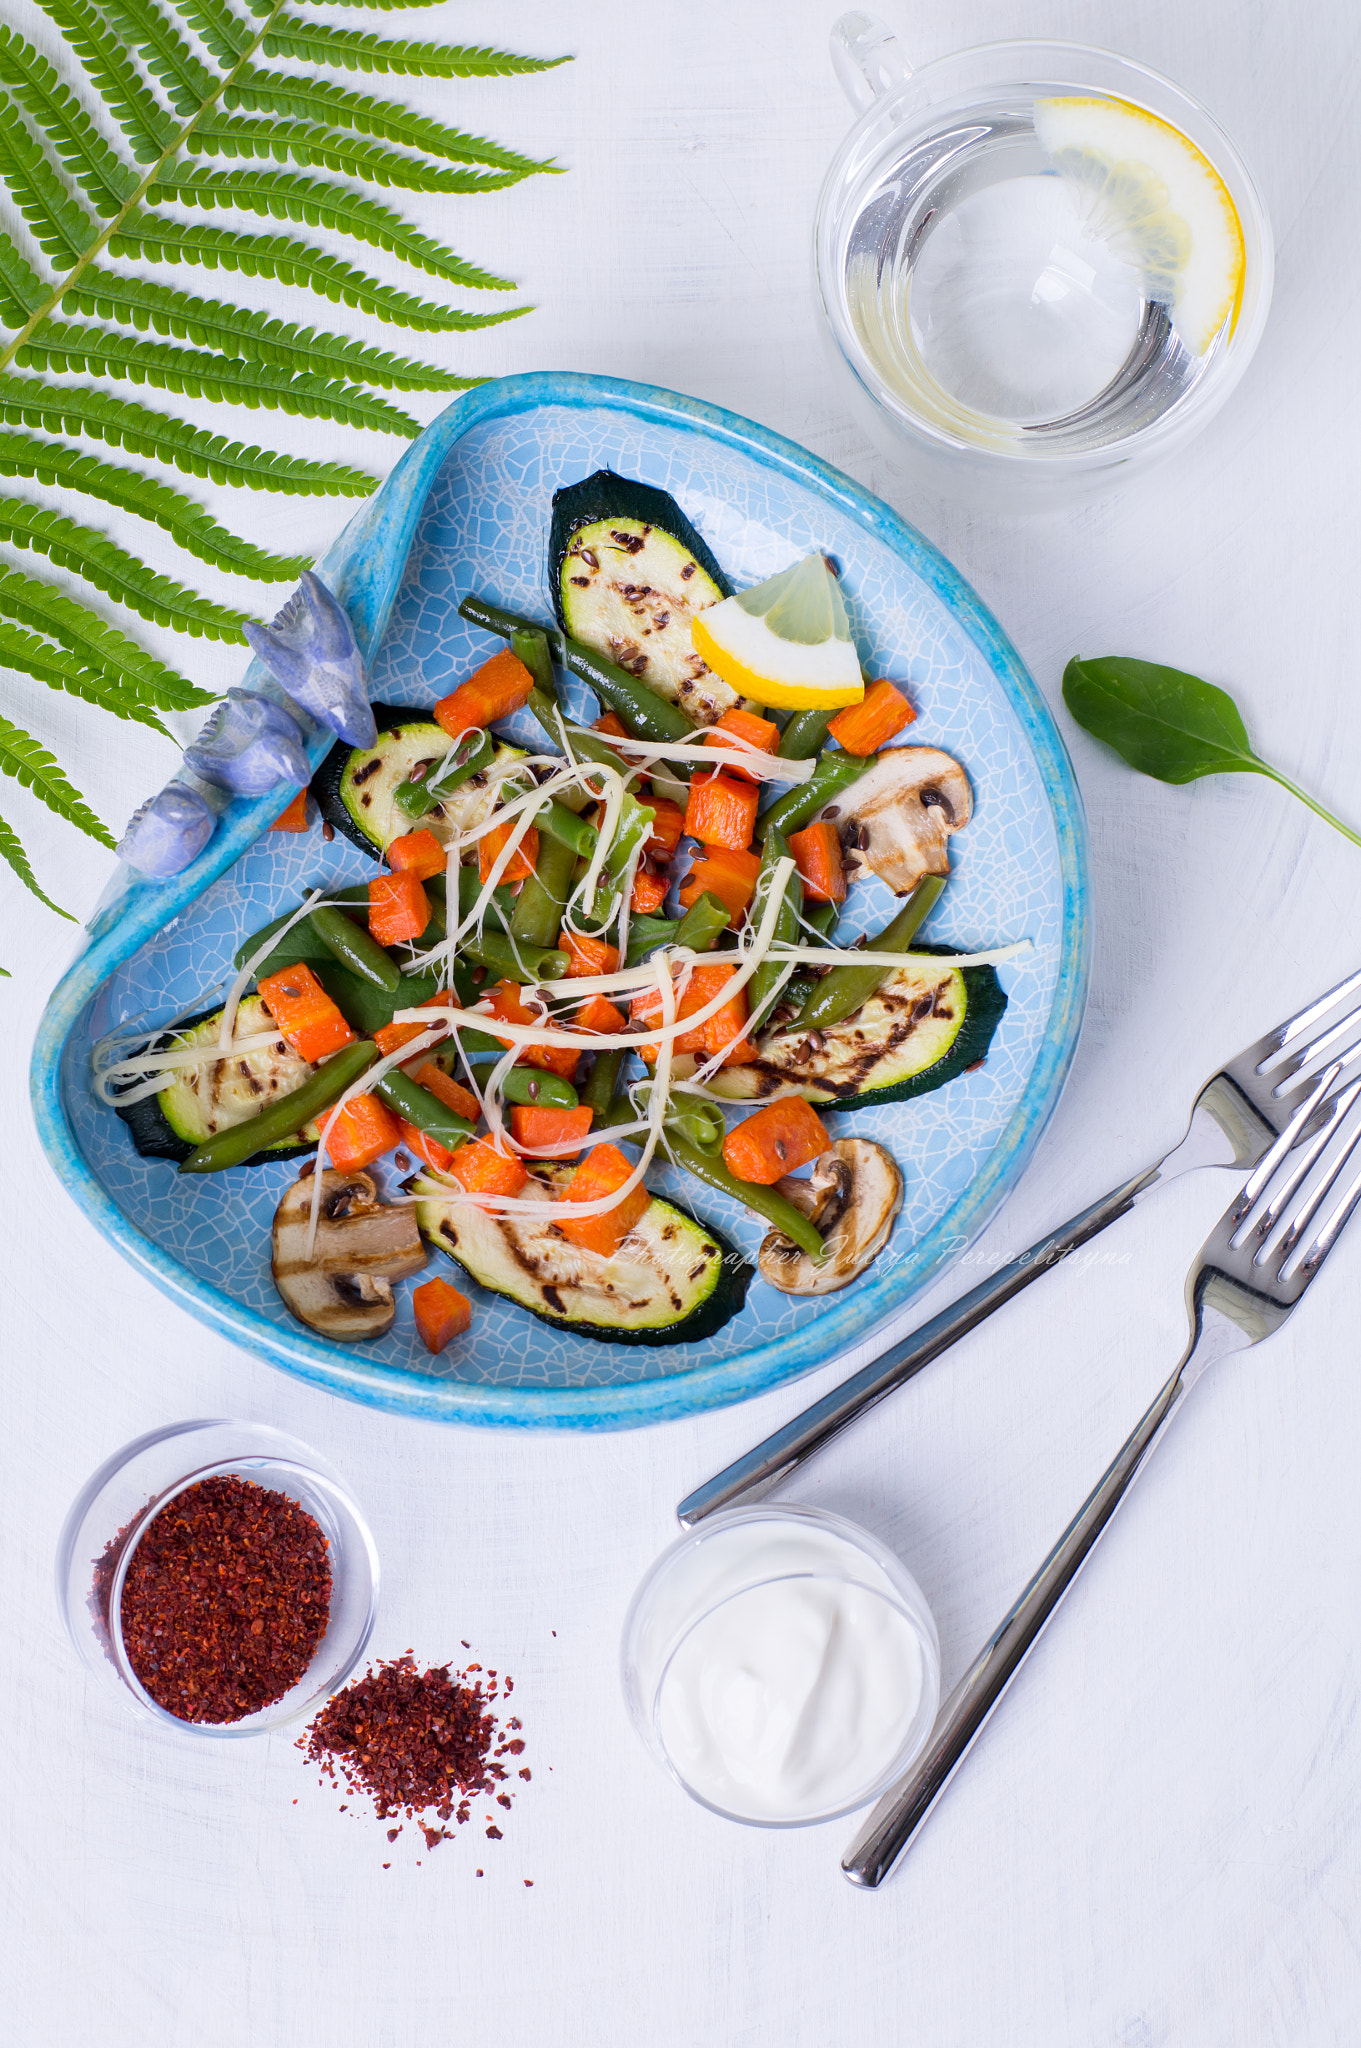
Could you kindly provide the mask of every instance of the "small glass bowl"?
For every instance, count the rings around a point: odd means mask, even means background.
[[[360,1510],[333,1470],[311,1448],[268,1426],[221,1418],[175,1423],[127,1444],[93,1474],[69,1511],[59,1541],[56,1565],[56,1598],[71,1641],[92,1675],[135,1713],[181,1735],[218,1739],[254,1736],[300,1718],[341,1685],[365,1651],[376,1618],[380,1567],[373,1537]],[[139,1541],[159,1511],[189,1486],[217,1476],[237,1476],[289,1496],[316,1520],[328,1541],[332,1583],[329,1625],[305,1674],[282,1698],[252,1715],[230,1723],[191,1723],[167,1712],[149,1696],[134,1673],[123,1643],[120,1622],[123,1582]],[[107,1622],[95,1589],[95,1570],[110,1541],[127,1531],[110,1590]]]
[[[622,1683],[631,1718],[647,1749],[687,1795],[713,1813],[748,1826],[782,1828],[814,1825],[855,1811],[874,1801],[921,1754],[934,1724],[940,1697],[940,1651],[936,1627],[924,1595],[899,1558],[862,1527],[842,1517],[806,1505],[759,1505],[714,1514],[663,1552],[640,1583],[626,1616],[622,1644]],[[836,1579],[878,1597],[908,1622],[917,1639],[922,1664],[922,1691],[894,1752],[847,1795],[793,1816],[757,1816],[717,1804],[689,1783],[667,1750],[662,1730],[662,1697],[668,1675],[687,1637],[722,1606],[759,1587],[794,1580]],[[839,1539],[841,1558],[836,1569],[772,1571],[753,1558],[745,1569],[729,1539],[733,1531],[755,1525],[775,1535],[811,1532]]]

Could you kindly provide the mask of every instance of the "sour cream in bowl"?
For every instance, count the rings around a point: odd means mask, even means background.
[[[715,1515],[663,1553],[639,1586],[626,1621],[623,1646],[623,1687],[636,1728],[655,1757],[693,1798],[724,1817],[763,1827],[806,1825],[848,1813],[876,1798],[922,1751],[935,1718],[941,1682],[936,1628],[922,1593],[899,1559],[865,1530],[838,1516],[800,1505],[761,1505]]]

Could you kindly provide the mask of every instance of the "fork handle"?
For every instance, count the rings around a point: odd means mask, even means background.
[[[1189,1389],[1189,1351],[1128,1437],[1090,1495],[948,1699],[936,1723],[928,1749],[907,1775],[880,1800],[842,1859],[842,1869],[851,1884],[875,1889],[886,1877],[958,1769],[1036,1641],[1068,1591]]]
[[[1137,1198],[1161,1178],[1166,1162],[1162,1161],[1116,1188],[1018,1256],[881,1355],[692,1492],[677,1506],[680,1525],[689,1529],[720,1509],[758,1500],[778,1486],[850,1424],[917,1373],[1031,1283],[1132,1208]]]

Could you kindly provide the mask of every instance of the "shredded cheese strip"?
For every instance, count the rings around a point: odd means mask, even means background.
[[[217,1066],[225,1059],[263,1050],[280,1042],[280,1033],[275,1029],[265,1033],[254,1033],[233,1041],[224,1056],[219,1048],[204,1045],[182,1046],[161,1052],[148,1052],[110,1062],[96,1069],[92,1086],[100,1099],[110,1105],[128,1106],[162,1090],[172,1082],[178,1070],[207,1063]],[[145,1078],[147,1085],[119,1087],[119,1081],[135,1082]],[[147,1035],[152,1038],[163,1037],[172,1026]]]
[[[816,770],[816,758],[787,759],[762,751],[736,733],[722,732],[720,746],[692,745],[682,742],[659,743],[622,735],[610,735],[608,745],[625,752],[635,761],[634,772],[643,772],[650,762],[665,760],[698,763],[717,770],[725,766],[739,765],[757,780],[797,784],[811,779]]]

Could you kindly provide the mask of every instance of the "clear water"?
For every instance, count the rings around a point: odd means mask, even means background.
[[[976,445],[1038,455],[1107,446],[1160,418],[1202,377],[1222,343],[1196,358],[1182,345],[1162,305],[1146,297],[1140,270],[1084,221],[1069,185],[1049,165],[1036,139],[1028,97],[1019,103],[1000,101],[946,118],[929,135],[910,138],[866,192],[846,246],[846,286],[850,315],[862,345],[886,383],[920,419]]]

